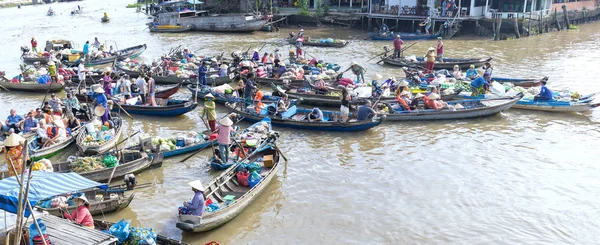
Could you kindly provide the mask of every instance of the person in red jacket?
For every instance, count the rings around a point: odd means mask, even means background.
[[[31,42],[32,49],[31,51],[35,53],[39,52],[37,50],[37,42],[35,38],[36,37],[32,37]]]
[[[401,41],[400,35],[397,35],[395,40],[394,41],[394,57],[392,58],[398,58],[402,56],[402,46],[404,43],[402,39]]]
[[[71,214],[65,212],[61,207],[60,211],[65,218],[69,220],[75,221],[76,223],[89,228],[94,229],[93,218],[89,210],[89,202],[85,196],[81,196],[73,199],[79,207]]]

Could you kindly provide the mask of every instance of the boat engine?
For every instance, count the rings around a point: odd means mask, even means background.
[[[131,190],[135,187],[137,183],[135,175],[132,173],[130,173],[124,176],[124,181],[127,187],[127,190]]]
[[[23,55],[30,52],[30,48],[29,47],[24,45],[25,46],[21,46],[21,50]]]

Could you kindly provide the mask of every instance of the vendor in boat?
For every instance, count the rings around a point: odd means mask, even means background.
[[[108,19],[109,18],[106,12],[105,12],[103,16],[104,19]]]
[[[192,202],[184,202],[183,205],[185,207],[189,210],[191,215],[198,216],[202,216],[202,215],[204,211],[205,207],[204,208],[206,198],[205,194],[205,190],[200,180],[196,180],[188,183],[192,188],[194,195],[191,201]]]
[[[547,81],[546,77],[544,80],[543,78],[541,82],[542,84],[541,89],[539,94],[535,96],[534,97],[534,101],[548,101],[553,100],[553,91],[546,86],[547,82]]]
[[[266,64],[268,61],[268,54],[269,53],[265,52],[260,61],[262,62],[260,63]]]
[[[289,105],[288,96],[289,95],[285,94],[286,93],[282,94],[281,99],[278,101],[277,106],[277,115],[281,115],[283,113],[287,111]]]
[[[357,62],[352,61],[349,68],[348,68],[342,72],[342,74],[349,70],[352,70],[353,74],[357,76],[357,80],[359,84],[362,80],[362,82],[365,83],[364,74],[365,73],[367,72],[366,69],[356,63]]]
[[[328,92],[328,88],[327,88],[323,79],[321,75],[318,75],[315,80],[314,86],[317,91],[315,92],[318,94],[323,94]]]
[[[61,115],[62,110],[61,105],[62,104],[61,100],[57,97],[55,93],[53,93],[52,92],[51,97],[48,101],[49,105],[50,105],[55,115]]]
[[[57,71],[57,67],[54,61],[50,61],[49,63],[48,61],[48,74],[50,75],[51,81],[52,83],[56,83],[58,82]]]
[[[359,121],[364,120],[368,120],[373,118],[378,113],[373,109],[371,108],[372,104],[371,101],[367,100],[365,104],[358,107],[357,114],[357,120]]]
[[[104,75],[102,81],[102,87],[107,98],[111,97],[112,93],[112,83],[113,81],[111,77],[110,78],[110,73],[109,71],[105,71],[103,75]]]
[[[456,80],[460,80],[464,79],[464,76],[458,65],[454,65],[453,70],[453,76]]]
[[[300,30],[297,36],[298,38],[302,38],[303,40],[304,34],[304,29],[300,29]]]
[[[219,68],[218,62],[216,58],[211,58],[210,60],[210,64],[209,68],[214,70],[218,70]]]
[[[425,73],[433,73],[434,66],[436,59],[437,55],[436,54],[436,49],[432,47],[431,46],[428,50],[427,54],[425,56],[426,64],[426,68]]]
[[[312,122],[315,121],[325,121],[323,114],[323,113],[319,108],[315,107],[307,116],[308,121]]]
[[[400,35],[397,35],[396,38],[393,43],[394,45],[394,54],[393,58],[398,58],[402,57],[402,46],[404,43],[404,41],[402,40]]]
[[[297,40],[296,38],[295,46],[296,50],[295,51],[296,59],[302,59],[304,57],[303,54],[303,49],[302,51],[303,43],[303,39],[299,38]]]
[[[491,83],[491,79],[493,71],[493,68],[490,62],[486,62],[482,68],[483,68],[484,72],[484,76],[485,80],[489,83]]]
[[[399,102],[402,109],[407,111],[411,111],[411,107],[410,106],[412,102],[409,98],[410,94],[411,93],[407,91],[403,91],[398,95],[396,96],[396,100]]]
[[[478,74],[478,72],[476,70],[474,65],[470,65],[470,68],[467,70],[465,75],[467,79],[468,79],[472,80],[477,78]]]
[[[93,46],[98,49],[100,48],[101,44],[96,36],[94,40]]]
[[[90,55],[89,48],[89,41],[86,41],[86,42],[83,47],[83,52],[85,59],[86,63],[89,62],[89,53]]]
[[[108,50],[109,55],[115,55],[116,53],[116,52],[113,47],[112,44],[109,48],[109,52]]]
[[[228,68],[229,68],[226,64],[222,64],[219,68],[219,77],[226,77],[228,74]]]
[[[256,86],[254,82],[254,73],[248,73],[247,78],[246,85],[244,91],[244,96],[246,103],[246,105],[250,105],[251,103],[253,94],[257,87]]]
[[[206,82],[208,69],[207,67],[208,65],[208,61],[204,61],[199,67],[198,72],[198,80],[201,85],[206,86]]]
[[[241,98],[244,95],[245,85],[244,81],[241,79],[239,79],[238,84],[235,90],[237,94],[237,97]]]
[[[376,74],[373,78],[373,79],[370,85],[372,86],[372,97],[379,97],[382,95],[383,91],[382,87],[380,86],[378,81],[383,78],[382,77],[380,74]]]
[[[288,69],[287,68],[283,62],[279,62],[278,64],[278,68],[276,72],[275,73],[275,78],[278,78],[286,72],[287,72]]]
[[[89,209],[90,205],[88,200],[86,196],[82,195],[73,199],[73,200],[78,206],[76,210],[71,214],[70,214],[60,206],[59,212],[63,215],[63,217],[67,219],[75,222],[75,223],[94,230],[94,225],[93,218],[91,214]]]
[[[420,93],[417,93],[412,100],[412,103],[411,101],[410,106],[411,110],[414,110],[419,108],[420,106],[420,102],[424,102],[424,95]]]
[[[438,40],[436,48],[437,54],[437,58],[440,63],[442,63],[444,62],[443,58],[444,50],[444,44],[442,40],[442,37],[438,37]]]
[[[209,125],[210,131],[213,132],[216,130],[216,119],[217,115],[215,110],[216,106],[214,101],[215,97],[210,93],[206,95],[205,94],[204,99],[205,99],[204,106],[201,113],[201,117],[206,117],[207,120]]]
[[[398,85],[398,87],[395,91],[395,95],[397,96],[403,91],[411,92],[408,86],[409,84],[406,80],[402,80]]]
[[[39,123],[37,119],[35,119],[33,110],[31,110],[27,115],[25,120],[23,124],[23,133],[27,133],[31,132],[36,129],[35,128],[39,127]]]
[[[342,122],[348,122],[350,103],[351,97],[349,92],[347,88],[346,87],[342,87],[341,92],[341,100],[340,113],[342,118]]]
[[[151,106],[157,106],[156,99],[155,100],[156,86],[155,81],[152,76],[154,75],[152,73],[148,73],[147,77],[148,89],[147,88],[148,94],[148,99]]]
[[[10,129],[14,129],[15,132],[18,133],[21,131],[21,127],[25,119],[21,116],[17,114],[15,109],[10,109],[10,114],[7,118],[4,125],[2,125],[3,131],[7,133]]]
[[[34,38],[36,37],[32,37],[31,41],[31,45],[32,47],[31,52],[32,52],[37,54],[38,50],[37,52],[37,46],[38,44],[36,39]],[[51,11],[51,7],[49,11],[50,13]]]
[[[105,94],[105,92],[101,87],[97,87],[94,91],[93,97],[95,101],[95,105],[104,108],[104,112],[102,116],[101,117],[102,123],[104,123],[109,120],[109,114],[108,105],[108,100]]]
[[[77,130],[81,124],[79,120],[79,119],[76,118],[73,113],[69,112],[66,115],[66,117],[63,122],[64,122],[64,125],[66,125],[66,129],[68,134],[71,135],[73,131]]]
[[[224,117],[219,121],[219,125],[216,128],[217,132],[218,130],[218,134],[217,141],[219,146],[219,150],[221,154],[221,158],[224,163],[227,163],[229,158],[229,147],[231,143],[230,141],[231,133],[235,131],[234,130],[232,126],[233,125],[233,121],[228,117]]]
[[[253,55],[251,60],[252,62],[256,62],[260,61],[260,55],[257,49],[254,49],[253,51]]]
[[[23,155],[22,153],[25,139],[21,136],[15,133],[11,133],[4,142],[4,154],[5,158],[8,168],[9,172],[9,176],[13,176],[21,174],[23,165]]]
[[[425,97],[423,97],[425,104],[426,108],[429,109],[441,110],[447,107],[447,103],[442,101],[443,100],[437,100],[441,97],[436,93],[431,93],[431,94]]]
[[[482,77],[478,76],[477,78],[472,81],[470,85],[471,85],[472,95],[470,96],[477,97],[481,94],[485,94],[489,85],[489,83]]]

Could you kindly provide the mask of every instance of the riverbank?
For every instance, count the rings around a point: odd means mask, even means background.
[[[0,8],[7,8],[16,7],[20,5],[23,6],[29,5],[33,5],[32,1],[30,0],[0,0]]]

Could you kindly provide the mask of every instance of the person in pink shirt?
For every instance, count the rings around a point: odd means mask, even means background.
[[[439,62],[443,62],[444,46],[444,44],[442,40],[442,37],[438,37],[438,41],[436,51],[437,49],[437,57]]]
[[[61,207],[60,211],[65,218],[69,220],[75,221],[76,223],[89,228],[94,229],[93,218],[89,210],[89,202],[84,195],[73,199],[76,204],[77,202],[78,208],[71,214],[65,212]]]
[[[402,41],[399,34],[398,36],[397,34],[396,38],[393,43],[394,43],[394,57],[392,58],[398,58],[402,56],[402,46],[404,43],[403,39]]]
[[[229,154],[230,136],[231,132],[235,130],[231,127],[233,125],[233,121],[228,117],[225,117],[219,121],[219,125],[216,127],[216,131],[218,131],[218,135],[217,140],[219,146],[219,150],[221,154],[221,158],[224,163],[227,163],[229,158]]]

